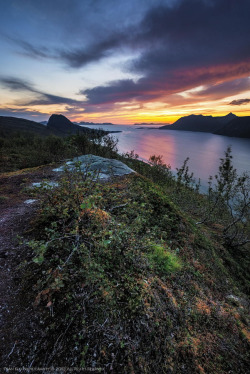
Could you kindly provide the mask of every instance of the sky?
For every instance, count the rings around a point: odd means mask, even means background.
[[[47,120],[52,113],[63,114],[73,121],[110,122],[118,124],[149,123],[172,123],[180,117],[191,114],[199,114],[220,116],[232,112],[240,116],[250,116],[250,0],[47,0],[0,0],[0,115],[20,117],[38,121]]]

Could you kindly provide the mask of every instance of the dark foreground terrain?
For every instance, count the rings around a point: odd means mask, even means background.
[[[26,153],[27,147],[35,154],[38,140],[31,141],[19,136],[2,140],[5,152],[1,154],[0,195],[1,210],[0,217],[1,323],[1,370],[6,373],[8,368],[43,373],[56,373],[65,368],[66,372],[141,373],[201,373],[226,374],[247,373],[249,366],[249,257],[249,228],[246,214],[243,221],[232,222],[232,217],[221,199],[219,206],[190,187],[191,177],[184,165],[177,180],[173,178],[160,156],[151,157],[151,165],[140,162],[134,152],[122,156],[115,153],[116,143],[110,139],[94,141],[80,135],[60,140],[55,137],[40,141],[40,159],[34,160]],[[59,174],[52,171],[64,158],[90,153],[104,157],[119,158],[137,172],[121,177],[110,176],[106,181],[98,180],[97,175],[81,171],[80,164]],[[54,189],[45,185],[31,189],[31,184],[43,180],[58,182]],[[231,170],[229,153],[220,171]],[[232,228],[237,230],[237,235],[232,238]],[[17,144],[21,160],[15,152]],[[48,165],[42,165],[44,158]],[[243,214],[247,213],[245,203]],[[57,148],[50,144],[60,144]]]

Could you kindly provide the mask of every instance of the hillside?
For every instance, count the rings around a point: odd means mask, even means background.
[[[28,167],[43,165],[81,154],[89,149],[100,148],[100,144],[107,142],[111,145],[109,137],[103,137],[109,133],[108,131],[84,128],[73,124],[64,116],[56,115],[51,115],[48,126],[21,118],[7,117],[0,117],[0,173],[4,171],[9,171],[21,169]],[[90,139],[97,139],[97,142],[90,141]]]
[[[231,113],[227,115],[222,117],[217,117],[198,115],[190,115],[179,119],[173,124],[168,126],[164,126],[160,127],[160,130],[175,130],[186,131],[205,132],[209,132],[213,133],[221,128],[225,124],[229,123],[232,119],[236,117],[234,114]]]
[[[247,116],[243,117],[238,117],[234,119],[224,126],[218,130],[214,132],[215,134],[233,137],[250,138],[250,116]]]
[[[62,115],[53,114],[49,119],[47,126],[43,125],[43,124],[21,118],[0,116],[0,136],[7,136],[14,133],[23,133],[31,134],[39,136],[47,136],[51,135],[60,136],[66,136],[76,134],[85,134],[89,135],[93,134],[98,133],[99,130],[90,129],[86,127],[82,127],[72,123],[69,119]],[[103,131],[103,134],[108,132]]]
[[[60,131],[58,131],[51,129],[49,130],[43,125],[34,121],[27,120],[22,118],[10,117],[0,116],[0,136],[7,136],[14,133],[28,133],[33,134],[38,136],[59,135],[60,135]]]
[[[223,217],[223,210],[214,224],[197,225],[197,213],[192,212],[195,203],[203,209],[206,202],[203,197],[182,186],[165,176],[159,164],[153,167],[135,159],[126,159],[116,156],[139,173],[117,178],[113,176],[104,182],[89,174],[89,168],[74,168],[58,174],[52,166],[42,167],[0,175],[0,194],[6,197],[3,201],[3,225],[0,231],[0,241],[5,238],[4,252],[0,254],[8,271],[2,275],[14,276],[13,289],[8,292],[8,302],[3,314],[5,328],[2,332],[4,366],[45,367],[76,367],[80,369],[97,369],[103,373],[164,374],[172,373],[223,374],[233,373],[244,374],[248,371],[249,357],[248,304],[249,275],[247,249],[231,248],[223,240],[223,229],[218,219]],[[20,218],[20,209],[24,209],[26,199],[36,199],[30,217],[31,225]],[[39,178],[59,183],[55,189],[39,188],[35,191],[30,188],[32,182],[39,182]],[[6,242],[7,228],[11,221],[13,226],[9,240],[13,240],[11,245]],[[107,157],[109,149],[92,148]],[[22,237],[22,241],[15,242],[13,233]],[[183,211],[183,204],[188,204],[187,211]],[[6,248],[12,248],[13,255],[9,254]]]

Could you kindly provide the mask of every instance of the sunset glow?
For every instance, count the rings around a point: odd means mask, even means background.
[[[74,1],[62,0],[59,7],[57,1],[36,2],[29,0],[21,1],[15,0],[1,5],[0,45],[1,49],[0,98],[0,115],[22,117],[38,121],[47,120],[52,113],[61,113],[73,121],[110,122],[120,124],[130,124],[143,122],[172,123],[182,116],[196,114],[221,116],[231,112],[239,116],[250,116],[250,83],[249,20],[250,4],[247,0],[237,1],[170,0],[163,3],[159,0],[118,2],[108,1]]]

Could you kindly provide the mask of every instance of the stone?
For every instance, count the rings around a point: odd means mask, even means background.
[[[44,181],[40,182],[32,183],[32,188],[39,188],[41,187],[47,189],[51,189],[58,186],[58,183],[53,181]]]
[[[24,203],[29,205],[32,204],[38,200],[34,199],[29,199],[25,201],[24,202]]]
[[[232,303],[234,305],[239,306],[240,304],[240,298],[234,295],[227,295],[226,298],[227,301]]]
[[[73,170],[76,168],[76,164],[79,164],[80,169],[84,172],[89,172],[93,174],[98,173],[98,179],[107,179],[113,176],[121,176],[130,174],[135,172],[135,171],[119,160],[113,159],[104,158],[99,156],[89,155],[85,155],[74,158],[72,161],[69,161],[64,165],[60,167],[52,170],[58,172],[62,172],[65,170],[65,166],[69,170]]]

